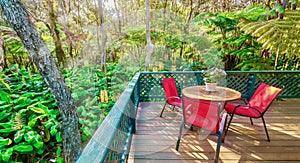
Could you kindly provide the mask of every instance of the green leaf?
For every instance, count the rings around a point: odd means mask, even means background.
[[[2,83],[11,93],[11,89],[9,85],[10,84],[5,83],[2,79],[1,81]]]
[[[51,136],[50,137],[50,133],[48,129],[45,129],[44,132],[45,136],[44,134],[43,140],[44,142],[48,142],[49,141]]]
[[[8,162],[9,162],[10,158],[13,153],[13,148],[8,148],[3,151],[5,152],[1,152],[1,156],[3,161]]]
[[[292,0],[291,3],[294,4],[298,4],[298,0]]]
[[[60,146],[57,148],[56,155],[58,158],[61,154],[61,152],[62,150]]]
[[[13,128],[6,128],[4,129],[0,129],[0,133],[10,133],[16,130]]]
[[[44,149],[43,148],[40,148],[37,153],[41,155],[42,153],[43,155]]]
[[[56,159],[56,162],[59,163],[64,163],[64,162],[63,158],[60,157]]]
[[[28,126],[33,127],[36,123],[39,118],[42,122],[43,118],[48,117],[45,115],[40,115],[36,117],[33,117],[37,115],[34,115],[30,118],[33,118],[29,120],[28,125]]]
[[[283,14],[284,12],[284,7],[281,5],[277,5],[275,8],[275,9],[279,14]]]
[[[27,141],[29,143],[33,144],[35,148],[36,147],[38,149],[42,147],[43,146],[42,137],[35,131],[30,131],[24,134],[24,136],[25,141]]]
[[[26,86],[26,84],[22,84],[24,83],[20,84],[19,83],[18,87],[13,90],[13,92],[15,92],[23,88],[23,86]]]
[[[34,131],[30,131],[24,134],[24,136],[25,141],[26,141],[30,143],[36,142],[35,141],[35,137],[36,135]]]
[[[28,126],[33,127],[36,123],[38,119],[38,117],[37,117],[33,119],[28,122]]]
[[[45,111],[43,109],[32,106],[28,106],[27,109],[31,110],[36,113],[43,114],[45,114]]]
[[[11,104],[6,104],[8,105],[2,105],[0,106],[0,110],[3,110],[11,106]]]
[[[0,112],[0,121],[9,117],[10,113],[7,113],[5,109],[4,111]]]
[[[46,121],[44,125],[46,129],[48,129],[54,125],[54,123],[52,119],[48,119],[50,120]]]
[[[56,140],[58,143],[62,142],[61,132],[58,132],[56,135]]]
[[[23,108],[27,108],[29,104],[30,105],[32,102],[32,100],[28,98],[24,97],[21,97],[13,102],[17,103],[15,104],[19,104],[15,106],[14,109],[19,110],[17,109]]]
[[[31,98],[35,96],[37,93],[33,92],[29,92],[22,94],[22,97],[25,97],[30,98],[31,96]]]
[[[39,142],[34,143],[34,147],[36,147],[38,149],[42,148],[44,144],[42,141],[37,141]]]
[[[24,153],[32,152],[33,151],[33,147],[32,146],[25,143],[20,143],[20,144],[13,146],[14,151],[16,151]]]
[[[76,93],[72,93],[71,96],[73,97],[74,101],[78,101],[79,99],[78,94]]]
[[[19,130],[15,133],[14,137],[14,141],[15,143],[19,143],[22,139],[24,135],[24,130]]]
[[[8,145],[10,145],[12,142],[12,140],[8,138],[4,139],[6,138],[0,137],[0,150],[1,148],[2,147]]]
[[[49,115],[50,113],[47,106],[44,105],[40,102],[38,102],[38,107],[44,110],[45,114]]]
[[[0,92],[1,96],[0,97],[1,101],[3,101],[7,103],[8,104],[10,104],[12,100],[11,98],[11,94],[3,91],[1,89]]]
[[[51,129],[50,132],[51,136],[54,136],[58,131],[58,130],[54,128],[55,129]]]

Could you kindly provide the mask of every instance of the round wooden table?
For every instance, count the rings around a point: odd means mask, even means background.
[[[202,85],[200,86],[193,86],[187,87],[182,90],[182,95],[183,95],[189,98],[205,100],[214,101],[218,101],[222,102],[222,101],[226,102],[240,99],[241,97],[241,93],[235,90],[229,88],[217,86],[216,89],[216,91],[206,91],[206,89],[204,85],[202,87]]]

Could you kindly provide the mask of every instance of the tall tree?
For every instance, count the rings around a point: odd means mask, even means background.
[[[146,31],[147,47],[147,53],[145,61],[145,66],[147,72],[148,70],[151,59],[151,56],[154,52],[154,46],[151,41],[150,32],[150,9],[149,0],[146,0]]]
[[[2,36],[2,30],[0,30],[0,71],[6,68],[6,55],[4,49],[4,40]]]
[[[63,18],[63,23],[62,21],[64,28],[64,30],[66,37],[67,42],[69,46],[69,55],[71,58],[72,60],[73,58],[73,52],[72,54],[73,44],[71,39],[70,32],[68,26],[68,22],[65,10],[65,8],[64,4],[62,0],[60,0],[61,14],[62,12]]]
[[[107,39],[106,30],[106,26],[104,21],[103,4],[102,0],[98,0],[99,12],[100,18],[100,22],[102,33],[101,37],[102,41],[102,45],[101,60],[101,66],[102,72],[106,73],[106,43]]]
[[[57,17],[54,11],[53,3],[52,0],[48,0],[48,10],[49,16],[50,28],[55,45],[55,49],[57,60],[58,58],[58,64],[59,62],[60,66],[64,66],[66,58],[65,54],[62,48],[62,45],[60,35],[60,31],[57,22]]]
[[[79,130],[78,125],[78,117],[75,105],[73,100],[61,73],[58,69],[55,59],[52,56],[48,48],[35,28],[21,0],[0,0],[0,4],[6,18],[21,40],[39,71],[43,77],[44,81],[50,89],[59,107],[62,118],[63,147],[65,160],[67,162],[74,162],[80,154],[81,150],[81,139]]]

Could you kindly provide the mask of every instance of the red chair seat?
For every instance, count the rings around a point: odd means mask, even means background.
[[[168,103],[172,105],[174,105],[178,107],[181,107],[182,103],[181,104],[181,99],[177,98],[179,99],[175,98],[173,98],[166,101],[168,102]]]
[[[261,116],[261,112],[260,114],[257,110],[248,108],[246,105],[246,107],[244,106],[239,106],[236,111],[235,114],[249,117],[258,118]],[[234,104],[226,104],[226,106],[225,110],[226,110],[228,114],[233,114],[234,110],[234,108],[238,105]]]

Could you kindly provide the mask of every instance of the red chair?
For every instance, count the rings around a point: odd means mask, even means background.
[[[166,104],[172,105],[173,107],[172,109],[174,110],[175,107],[181,107],[181,100],[178,94],[177,88],[176,85],[174,78],[166,78],[162,80],[162,83],[164,90],[166,98],[166,101],[160,115],[161,118],[163,113],[163,112],[166,106]]]
[[[281,93],[283,89],[268,85],[264,83],[262,83],[256,90],[251,98],[247,104],[244,100],[245,104],[244,105],[240,105],[236,104],[228,103],[225,105],[225,109],[229,115],[231,115],[225,134],[226,135],[234,115],[238,115],[246,117],[250,117],[251,124],[253,125],[252,117],[253,118],[262,118],[262,121],[264,126],[268,141],[270,141],[270,140],[265,122],[264,117],[263,117],[265,113],[268,109],[271,104],[272,104],[273,100],[277,97],[279,93]]]
[[[222,104],[217,102],[213,102],[202,100],[189,98],[185,96],[182,97],[182,101],[183,116],[182,123],[180,127],[180,131],[177,142],[176,146],[176,150],[178,151],[184,125],[191,125],[189,126],[200,128],[206,130],[208,134],[212,133],[216,133],[218,135],[218,139],[215,157],[215,162],[218,162],[219,155],[223,132],[224,127],[227,115],[226,111],[221,111],[221,108]]]

